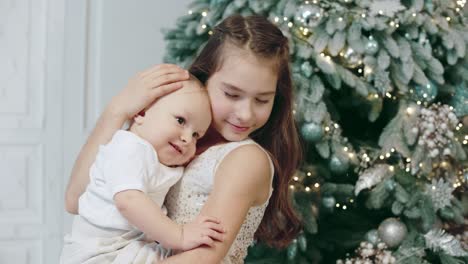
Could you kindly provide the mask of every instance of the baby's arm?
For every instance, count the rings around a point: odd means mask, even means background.
[[[119,211],[129,222],[140,230],[146,235],[147,239],[157,241],[167,248],[185,250],[193,249],[201,245],[211,246],[215,241],[223,241],[223,235],[224,231],[218,219],[210,217],[204,217],[198,218],[193,222],[182,226],[177,224],[170,219],[162,212],[161,208],[142,192],[137,190],[126,190],[119,192],[114,196],[114,200]]]

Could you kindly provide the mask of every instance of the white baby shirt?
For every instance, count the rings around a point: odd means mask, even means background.
[[[100,146],[96,159],[90,169],[90,182],[86,190],[79,199],[79,214],[89,222],[100,227],[127,230],[131,230],[135,229],[120,213],[115,205],[113,198],[115,194],[121,191],[133,189],[142,191],[150,197],[157,204],[161,206],[170,187],[174,185],[181,177],[183,173],[183,167],[172,168],[159,163],[158,157],[156,152],[150,143],[131,132],[123,130],[119,130],[114,135],[111,141],[106,145]]]

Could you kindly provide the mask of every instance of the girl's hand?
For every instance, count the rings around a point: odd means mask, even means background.
[[[181,226],[181,245],[180,249],[184,251],[192,249],[198,247],[202,245],[212,246],[215,240],[218,241],[223,241],[224,237],[225,230],[221,225],[219,220],[213,217],[198,216],[194,221],[185,225]]]
[[[112,113],[120,117],[125,117],[125,119],[130,119],[132,118],[147,107],[158,98],[183,87],[181,81],[187,80],[189,77],[188,71],[185,70],[176,65],[170,64],[161,64],[150,68],[132,77],[126,87],[117,95],[112,99],[107,109]]]

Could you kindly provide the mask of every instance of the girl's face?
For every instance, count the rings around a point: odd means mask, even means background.
[[[226,141],[239,141],[248,137],[251,133],[260,128],[267,122],[272,110],[276,91],[277,77],[273,63],[267,60],[257,58],[249,52],[229,46],[229,51],[225,50],[220,69],[209,78],[206,85],[211,102],[213,119],[212,126]]]

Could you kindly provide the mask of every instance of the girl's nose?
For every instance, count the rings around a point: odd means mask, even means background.
[[[240,104],[237,110],[237,118],[242,122],[246,122],[250,120],[252,118],[253,114],[252,103],[251,104],[250,100],[245,100],[247,101],[243,104]]]

